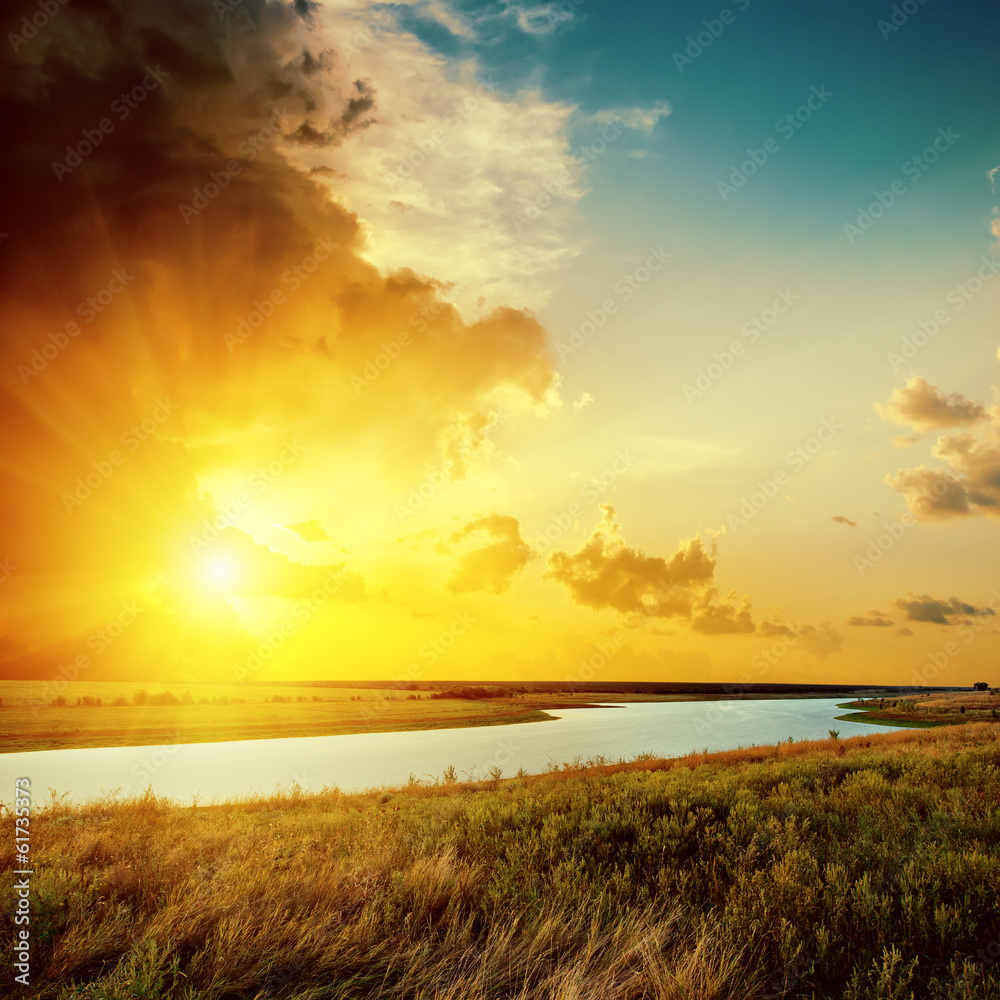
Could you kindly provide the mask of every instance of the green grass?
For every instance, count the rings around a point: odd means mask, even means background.
[[[621,1000],[774,1000],[778,997],[841,1000],[988,1000],[1000,996],[1000,963],[989,957],[1000,932],[1000,728],[974,725],[759,748],[487,782],[420,786],[363,795],[295,794],[199,808],[173,806],[153,798],[36,810],[33,825],[32,985],[18,996],[59,1000],[322,998]],[[10,912],[14,823],[8,813],[0,822],[0,896]]]
[[[909,728],[925,728],[997,721],[1000,698],[989,692],[949,691],[929,694],[862,700],[843,703],[836,707],[855,710],[851,714],[835,717],[841,721]]]
[[[890,718],[882,718],[877,715],[877,709],[859,709],[847,714],[835,717],[835,721],[852,722],[861,724],[918,729],[933,728],[950,723],[944,721],[935,721],[915,719],[911,717],[897,716]],[[839,708],[854,708],[856,703],[846,703],[835,706]]]

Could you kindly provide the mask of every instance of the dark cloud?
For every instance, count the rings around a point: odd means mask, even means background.
[[[378,128],[374,87],[350,77],[328,51],[320,54],[306,24],[317,6],[243,0],[244,30],[238,31],[205,0],[179,4],[94,0],[64,5],[32,39],[7,50],[0,71],[0,129],[5,138],[0,185],[5,192],[0,249],[0,424],[12,448],[0,471],[0,549],[26,570],[24,579],[49,581],[52,605],[105,601],[139,580],[165,579],[163,594],[182,593],[185,574],[196,571],[177,557],[201,524],[220,515],[203,491],[206,470],[249,468],[291,434],[303,433],[316,465],[357,453],[397,485],[450,449],[466,464],[486,445],[497,394],[513,389],[530,402],[541,402],[556,384],[546,332],[531,314],[506,308],[470,324],[441,299],[442,283],[406,271],[384,276],[362,257],[360,224],[296,158],[311,151],[289,138],[310,126],[344,143],[361,129]],[[336,567],[308,567],[229,533],[218,541],[247,561],[240,593],[295,597]],[[149,418],[161,399],[169,399],[174,411],[130,448],[122,442]],[[4,12],[13,26],[37,10],[37,4],[15,0]],[[64,503],[89,479],[98,483],[78,507]],[[373,364],[387,343],[399,357],[387,371]],[[20,600],[24,582],[8,581],[9,592]],[[344,593],[363,594],[360,577]]]
[[[291,139],[296,142],[319,147],[325,146],[330,143],[330,138],[329,134],[318,130],[309,122],[303,122],[296,131],[291,134]]]
[[[331,127],[340,140],[353,132],[369,127],[375,120],[369,116],[375,107],[375,95],[370,81],[364,80],[355,80],[352,93],[339,117],[331,120]]]
[[[121,382],[156,386],[179,402],[189,429],[215,434],[221,426],[309,414],[322,401],[333,443],[352,444],[365,435],[389,469],[420,462],[443,441],[473,450],[482,443],[481,426],[491,420],[490,392],[513,386],[537,403],[555,385],[547,334],[530,314],[506,308],[469,325],[438,297],[442,284],[405,271],[385,278],[361,258],[359,222],[309,177],[314,166],[296,166],[294,136],[314,140],[325,131],[341,142],[362,128],[374,127],[375,92],[369,80],[336,79],[318,70],[291,6],[246,2],[258,30],[229,39],[210,4],[105,3],[101,18],[69,5],[4,70],[0,83],[0,124],[10,143],[0,164],[0,183],[19,197],[9,202],[3,228],[11,234],[0,248],[0,302],[8,319],[3,359],[10,397],[2,409],[23,405],[34,412],[47,409],[46,390],[119,397]],[[58,365],[71,384],[57,385],[50,371],[29,374],[26,387],[15,373],[75,315],[75,306],[105,286],[113,269],[124,267],[133,276],[124,295],[84,327]],[[53,175],[53,162],[68,160],[66,144],[77,145],[106,118],[113,129],[60,180]],[[112,109],[115,101],[146,78],[149,66],[163,78],[121,121]],[[286,299],[272,321],[248,327],[247,318],[276,291]],[[295,282],[294,270],[317,251],[318,241],[331,248],[308,283]],[[405,356],[385,372],[371,362],[388,343],[396,354],[405,337]],[[273,374],[242,394],[234,389],[262,367]],[[85,354],[103,375],[96,381],[81,371]],[[235,387],[222,395],[211,388],[229,381]]]
[[[369,113],[375,108],[375,97],[370,81],[354,81],[353,96],[347,99],[343,111],[330,121],[328,130],[320,130],[310,121],[305,121],[289,136],[292,141],[305,145],[316,147],[338,146],[351,134],[369,127],[376,121]],[[303,59],[303,72],[310,76],[316,70]]]
[[[857,528],[858,526],[856,522],[842,515],[835,515],[830,519],[837,523],[843,524],[848,527]]]
[[[881,611],[873,610],[866,616],[853,616],[848,619],[847,624],[851,626],[860,627],[890,627],[895,623],[886,617]]]
[[[897,598],[891,602],[893,607],[911,621],[951,625],[955,616],[980,615],[991,615],[995,612],[989,608],[978,608],[955,597],[948,600],[936,599],[927,594],[919,595],[908,591],[905,598]]]
[[[798,634],[797,628],[793,625],[778,618],[772,619],[765,619],[759,622],[757,629],[757,634],[768,637],[779,636],[783,637],[788,636],[794,636]]]

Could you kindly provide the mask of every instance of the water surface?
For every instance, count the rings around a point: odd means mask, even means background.
[[[71,802],[82,802],[117,789],[123,794],[137,794],[147,789],[183,802],[222,800],[298,785],[308,792],[334,785],[345,791],[406,784],[412,774],[419,780],[438,778],[451,765],[461,777],[485,777],[494,766],[510,777],[522,768],[529,773],[543,772],[549,764],[603,756],[612,761],[650,752],[659,757],[674,757],[701,750],[716,751],[795,740],[828,738],[828,729],[839,729],[842,737],[887,732],[889,727],[835,721],[838,698],[743,701],[643,703],[552,711],[553,721],[486,727],[172,745],[26,752],[0,755],[5,774],[0,799],[11,799],[14,777],[30,777],[36,802],[51,788]]]

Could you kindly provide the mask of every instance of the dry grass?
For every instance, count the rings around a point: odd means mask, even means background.
[[[71,808],[54,805],[36,813],[31,836],[35,854],[32,985],[18,996],[84,1000],[128,998],[406,998],[410,1000],[641,1000],[761,1000],[782,997],[894,1000],[942,996],[978,1000],[1000,996],[1000,962],[978,971],[967,961],[1000,933],[996,887],[1000,882],[1000,729],[981,725],[771,747],[585,769],[499,782],[411,788],[362,795],[292,794],[200,808],[174,807],[151,797]],[[10,900],[12,819],[2,819],[3,893]]]
[[[1000,696],[990,691],[962,691],[958,692],[942,692],[898,697],[876,698],[844,703],[845,707],[864,709],[862,713],[836,717],[841,720],[914,727],[932,727],[950,725],[1000,721]]]
[[[397,731],[491,725],[545,720],[544,708],[588,703],[584,696],[540,694],[480,701],[430,699],[427,693],[363,688],[257,687],[249,685],[168,685],[81,681],[66,685],[58,695],[43,682],[0,681],[0,752],[115,746],[136,746]],[[175,705],[134,704],[135,694],[145,688],[151,696],[166,691],[178,698],[188,692],[195,703]],[[102,701],[99,706],[76,704],[83,699]],[[62,697],[65,705],[52,703]]]

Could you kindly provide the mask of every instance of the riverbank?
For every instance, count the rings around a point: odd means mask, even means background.
[[[431,697],[432,692],[357,688],[229,685],[150,685],[84,682],[66,686],[65,693],[47,696],[30,682],[0,682],[3,730],[0,752],[217,742],[489,726],[549,720],[546,709],[587,706],[593,702],[582,696],[538,694],[481,699]]]
[[[851,691],[828,686],[776,685],[609,684],[578,688],[555,684],[548,690],[538,684],[484,685],[438,683],[404,686],[381,684],[368,687],[320,682],[282,685],[150,684],[92,681],[62,682],[56,690],[50,682],[0,680],[0,753],[63,749],[178,744],[492,726],[551,720],[548,712],[568,708],[586,708],[608,703],[709,701],[849,696]]]
[[[151,796],[125,802],[110,799],[82,808],[34,805],[31,822],[31,975],[21,997],[243,1000],[259,997],[445,1000],[582,997],[616,1000],[760,1000],[785,996],[870,1000],[923,996],[989,1000],[1000,989],[1000,909],[995,890],[1000,879],[1000,728],[974,725],[766,747],[585,769],[561,768],[542,776],[390,789],[362,795],[296,793],[199,808],[173,807]],[[13,912],[14,819],[7,811],[0,822],[0,890],[7,912]]]
[[[910,728],[931,728],[980,722],[995,723],[1000,721],[1000,694],[987,690],[986,691],[938,692],[900,697],[883,697],[866,699],[844,703],[836,707],[854,709],[850,714],[835,717],[840,721]]]

